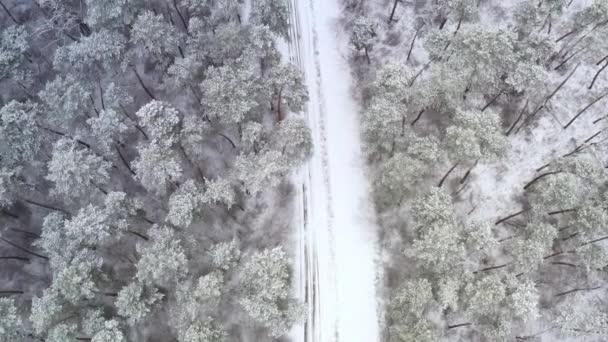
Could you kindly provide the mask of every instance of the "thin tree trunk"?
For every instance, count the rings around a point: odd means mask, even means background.
[[[523,209],[520,211],[503,218],[496,221],[495,224],[496,225],[498,225],[510,219],[520,215],[526,212],[529,209]]]
[[[519,126],[515,132],[515,134],[516,134],[532,120],[541,110],[545,108],[545,105],[540,105],[530,114],[524,119],[523,123]]]
[[[571,35],[576,32],[576,29],[574,29],[565,34],[561,36],[557,39],[554,41],[557,43]]]
[[[279,124],[282,120],[281,106],[282,98],[282,93],[283,89],[280,89],[278,93],[277,108],[277,117]]]
[[[43,259],[48,260],[48,257],[45,256],[32,251],[13,242],[5,238],[0,236],[0,240],[4,242],[21,251],[26,253]]]
[[[482,272],[485,272],[497,269],[500,269],[508,266],[511,263],[505,263],[507,264],[503,264],[495,266],[488,267],[472,272],[475,274]]]
[[[595,104],[601,100],[605,97],[608,96],[608,92],[603,94],[594,100],[580,111],[562,128],[566,129],[576,120],[588,109]]]
[[[176,0],[173,0],[173,5],[186,31],[189,36],[188,28],[189,30],[187,22],[178,7],[177,4]]]
[[[103,89],[101,85],[101,82],[98,78],[98,86],[100,94],[100,101],[102,109],[105,110],[105,103],[104,98]]]
[[[430,59],[429,62],[422,67],[409,83],[409,87],[413,87],[412,86],[416,80],[422,73],[423,71],[427,69],[434,60],[435,57],[434,57]]]
[[[454,33],[452,34],[456,35],[459,31],[460,30],[463,19],[463,15],[461,15],[458,22],[457,27]]]
[[[394,0],[393,6],[391,12],[388,22],[389,24],[393,21],[396,10],[398,3],[402,0]]]
[[[124,165],[130,173],[134,176],[136,176],[137,175],[135,171],[133,171],[128,162],[121,152],[119,147],[118,144],[115,143],[114,145],[119,157]]]
[[[446,16],[442,21],[440,24],[439,29],[440,30],[442,30],[447,22],[448,21],[448,17]]]
[[[564,171],[559,170],[557,171],[553,171],[542,174],[536,177],[524,186],[523,189],[526,190],[532,185],[543,178],[544,178],[551,175],[562,173]]]
[[[12,14],[8,8],[4,5],[2,1],[0,1],[0,5],[11,19],[15,24],[19,25],[21,24]]]
[[[553,69],[555,71],[559,69],[563,66],[578,54],[586,49],[584,48],[582,49],[580,49],[571,54],[570,56],[566,58],[559,64]]]
[[[545,99],[545,103],[551,99],[565,84],[573,75],[576,71],[580,65],[580,63],[578,63],[573,69],[570,73],[549,96]]]
[[[10,228],[11,232],[12,231],[18,232],[23,234],[27,237],[38,239],[41,236],[37,234],[29,231],[27,230],[15,228]]]
[[[600,60],[596,63],[596,67],[597,66],[601,65],[604,61],[608,60],[608,55],[605,56]]]
[[[413,127],[421,117],[425,111],[425,109],[422,109],[418,114],[416,118],[410,123],[410,127],[411,126]]]
[[[516,120],[509,129],[506,134],[506,136],[509,136],[512,131],[516,126],[519,122],[523,116],[523,115],[527,108],[529,103],[529,100],[527,99],[525,104]]]
[[[132,230],[128,230],[128,234],[129,233],[142,239],[146,241],[149,241],[149,237],[143,234]]]
[[[24,202],[40,207],[51,210],[62,212],[66,214],[71,215],[67,210],[52,206],[52,205],[45,204],[41,203],[31,200],[23,198],[21,198]]]
[[[468,169],[465,174],[461,179],[459,182],[459,184],[463,184],[467,179],[469,177],[472,170],[472,169],[478,165],[479,159],[477,159],[473,166]]]
[[[410,59],[414,44],[415,44],[415,41],[421,29],[425,24],[426,23],[423,23],[416,29],[414,37],[412,39],[408,52],[406,60],[406,63]]]
[[[592,89],[596,81],[600,75],[608,66],[608,60],[601,69],[597,72],[588,88],[588,89]]]
[[[481,112],[483,112],[497,100],[503,93],[501,90],[490,102],[489,102],[482,108]]]
[[[578,210],[578,208],[569,208],[571,209],[566,209],[554,211],[548,213],[549,216],[557,215],[565,213],[573,212]]]
[[[456,162],[442,178],[438,184],[437,187],[441,188],[443,184],[452,171],[458,166],[460,162]]]
[[[552,262],[551,264],[555,265],[559,265],[568,266],[573,268],[577,268],[578,266],[574,264],[565,262]]]
[[[138,81],[147,94],[151,99],[156,100],[155,96],[153,94],[146,86],[140,76],[135,67],[131,67],[134,72],[138,80]]]
[[[587,291],[596,290],[602,288],[601,286],[597,286],[599,287],[585,288],[577,288],[567,291],[556,294],[555,297],[558,297],[566,295],[571,293],[583,291]]]
[[[19,219],[19,217],[18,215],[8,211],[9,210],[4,209],[0,209],[0,213],[4,214],[5,215],[14,219]]]
[[[79,139],[76,139],[70,135],[41,125],[37,125],[44,130],[62,137],[67,137],[75,141],[79,144],[89,149],[91,149],[91,145]]]
[[[471,323],[463,323],[459,324],[453,325],[449,325],[448,324],[447,329],[452,329],[461,327],[470,326],[473,324]]]
[[[0,296],[12,295],[19,294],[23,294],[24,292],[20,290],[0,290]]]
[[[604,116],[599,118],[593,121],[593,124],[596,124],[601,121],[607,118],[608,118],[608,115],[606,115]]]
[[[232,147],[236,149],[237,147],[235,143],[227,136],[224,134],[220,132],[217,132],[218,135],[222,137],[230,143]]]
[[[369,66],[370,64],[371,66],[371,58],[370,60],[369,52],[367,46],[364,49],[365,55]]]
[[[30,261],[30,259],[25,257],[13,256],[0,256],[0,260],[14,260],[28,262]]]

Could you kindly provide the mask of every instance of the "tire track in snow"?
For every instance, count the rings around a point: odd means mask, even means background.
[[[304,72],[310,98],[305,113],[312,134],[315,150],[310,161],[300,172],[301,192],[301,222],[298,239],[299,250],[296,257],[300,272],[296,278],[300,296],[309,306],[308,316],[302,330],[297,328],[292,336],[295,341],[314,342],[374,342],[379,340],[379,332],[375,283],[377,274],[376,262],[378,257],[375,213],[370,201],[368,180],[364,173],[365,165],[362,158],[357,105],[350,92],[352,82],[349,65],[344,57],[348,53],[346,44],[338,34],[338,19],[341,13],[337,0],[290,0],[291,12],[291,22],[289,54],[290,60]]]
[[[334,255],[333,250],[331,195],[327,159],[325,120],[325,103],[321,90],[321,74],[317,38],[317,34],[314,28],[314,2],[310,0],[290,0],[291,16],[289,54],[290,61],[299,67],[305,76],[305,81],[309,91],[310,100],[306,107],[305,113],[307,121],[312,133],[315,150],[309,163],[301,169],[299,181],[303,183],[298,195],[301,197],[301,227],[299,228],[297,260],[299,273],[297,277],[299,295],[308,305],[308,313],[306,321],[301,329],[296,328],[292,336],[295,341],[316,342],[337,341],[337,316],[334,312],[337,304]],[[322,259],[323,263],[318,262]]]

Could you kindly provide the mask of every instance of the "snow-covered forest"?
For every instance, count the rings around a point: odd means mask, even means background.
[[[312,150],[311,131],[299,113],[309,98],[302,74],[294,65],[283,63],[276,43],[288,40],[290,10],[286,0],[258,0],[250,3],[237,0],[1,0],[0,17],[0,341],[92,342],[146,341],[266,341],[280,338],[305,317],[306,305],[294,296],[291,272],[291,239],[294,191],[288,176],[308,159]]]
[[[14,342],[157,342],[280,342],[607,341],[608,337],[608,112],[608,0],[0,0],[0,341]]]
[[[607,282],[608,252],[608,184],[606,144],[606,106],[608,86],[608,0],[391,0],[381,1],[345,0],[343,23],[350,35],[352,71],[357,81],[353,91],[364,108],[361,113],[365,149],[380,228],[383,276],[377,288],[382,305],[383,341],[606,341],[608,337]]]

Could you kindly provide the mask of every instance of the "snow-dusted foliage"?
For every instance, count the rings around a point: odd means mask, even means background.
[[[87,146],[83,146],[73,139],[63,138],[56,142],[53,148],[52,158],[48,164],[49,173],[46,178],[54,184],[53,192],[58,195],[68,197],[80,197],[90,194],[90,190],[101,187],[109,180],[111,164],[107,160],[91,151]]]
[[[278,337],[287,332],[288,328],[302,317],[304,308],[291,297],[290,288],[288,281],[288,267],[286,255],[282,248],[278,248],[264,250],[255,254],[244,264],[241,275],[242,296],[240,303],[247,314],[253,319],[269,329],[271,335]],[[286,306],[285,311],[281,310],[282,305]]]
[[[80,340],[95,342],[159,341],[216,342],[240,340],[248,336],[263,340],[282,336],[297,322],[292,308],[300,306],[291,296],[272,301],[272,314],[282,321],[253,320],[242,308],[245,265],[260,250],[285,244],[289,208],[294,195],[278,185],[289,183],[288,175],[312,154],[311,133],[300,114],[309,98],[303,74],[292,64],[283,63],[278,47],[290,37],[289,1],[195,0],[155,1],[139,0],[28,1],[0,1],[0,258],[1,266],[0,340],[63,342]],[[287,253],[281,259],[282,293],[292,293]]]
[[[178,281],[186,275],[188,268],[188,260],[181,242],[176,236],[175,232],[169,227],[162,226],[151,228],[149,232],[150,236],[150,241],[138,244],[137,249],[141,256],[137,266],[137,277],[141,282],[163,286],[173,284]]]
[[[270,30],[276,34],[285,38],[289,38],[289,6],[287,0],[260,0],[253,3],[252,16],[253,19],[256,24],[267,26]]]

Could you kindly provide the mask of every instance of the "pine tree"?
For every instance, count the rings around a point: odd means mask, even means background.
[[[152,138],[161,141],[169,140],[175,137],[181,121],[181,117],[178,111],[169,104],[165,102],[153,100],[139,109],[136,113],[136,115],[140,124]]]
[[[94,154],[88,149],[84,147],[80,147],[76,141],[67,138],[63,138],[54,143],[52,157],[48,164],[49,173],[45,178],[54,183],[53,193],[63,196],[69,199],[79,198],[90,194],[91,189],[102,187],[109,180],[110,174],[111,163],[99,156]]]
[[[271,336],[278,337],[286,333],[293,324],[300,320],[303,314],[303,307],[291,297],[287,259],[285,253],[282,248],[278,247],[273,249],[268,249],[255,253],[243,266],[240,272],[241,297],[239,301],[244,310],[252,319],[268,329]]]
[[[18,312],[14,299],[6,298],[0,298],[0,340],[8,342],[11,341],[17,341],[24,337],[24,329],[23,322]]]
[[[131,28],[131,36],[130,40],[132,44],[141,47],[137,52],[141,57],[145,57],[145,54],[151,54],[163,64],[167,64],[172,61],[173,57],[177,54],[180,41],[179,34],[175,27],[165,20],[162,15],[157,15],[150,11],[145,11],[138,15]]]
[[[182,167],[175,152],[168,146],[172,141],[157,142],[156,139],[147,144],[138,147],[139,157],[132,163],[138,178],[144,187],[150,191],[161,195],[165,194],[168,186],[181,178],[182,174]]]
[[[137,278],[145,284],[164,286],[175,283],[185,276],[188,271],[188,260],[181,242],[172,229],[162,226],[153,226],[149,231],[150,238],[149,242],[137,244],[137,250],[140,254],[140,258],[137,264]]]
[[[3,30],[0,36],[0,81],[9,78],[19,80],[23,80],[27,79],[24,70],[19,70],[25,61],[24,53],[29,49],[28,38],[28,33],[24,27],[15,25],[4,29]]]
[[[36,121],[39,111],[38,106],[32,103],[20,103],[15,101],[11,101],[0,109],[0,152],[2,165],[8,167],[13,167],[33,161],[41,145],[40,133]]]
[[[216,68],[212,66],[207,71],[207,77],[200,85],[204,97],[201,103],[208,114],[210,118],[217,119],[226,124],[236,124],[242,122],[258,105],[253,95],[258,87],[252,78],[252,71],[247,69],[241,64],[236,63]]]
[[[289,40],[289,18],[290,12],[287,0],[261,0],[254,2],[251,15],[253,22],[259,25],[264,25],[269,27],[272,32],[285,39]]]
[[[94,75],[101,69],[110,69],[122,60],[124,56],[127,41],[125,37],[116,31],[100,30],[74,43],[60,47],[55,53],[53,63],[54,68],[67,74],[73,75],[77,77],[85,77],[88,75]]]
[[[310,129],[307,123],[301,118],[294,116],[290,116],[279,123],[278,129],[276,130],[272,139],[273,148],[277,151],[281,152],[287,163],[289,163],[292,168],[299,166],[307,160],[312,154],[313,143]]]
[[[134,281],[121,289],[118,294],[115,304],[119,315],[125,317],[129,323],[129,324],[134,325],[145,320],[150,313],[155,310],[164,296],[154,287],[147,286],[138,281]]]
[[[295,65],[289,64],[275,66],[270,70],[268,78],[270,87],[272,90],[273,100],[276,104],[276,109],[278,121],[282,121],[284,111],[297,112],[301,111],[308,100],[308,93],[304,83],[302,74]]]

